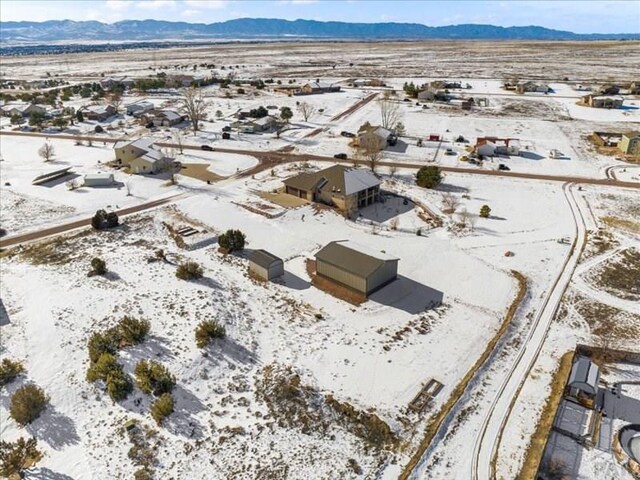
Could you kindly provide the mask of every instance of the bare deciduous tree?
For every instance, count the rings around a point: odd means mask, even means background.
[[[52,144],[48,143],[50,142],[45,142],[42,146],[38,151],[39,156],[44,159],[45,162],[47,162],[54,158],[55,154],[55,149]]]
[[[316,107],[312,105],[305,102],[302,102],[298,107],[299,110],[305,122],[306,122],[314,115],[316,111]]]
[[[447,214],[454,214],[460,204],[459,198],[449,192],[442,193],[443,212]]]
[[[474,231],[478,218],[477,216],[473,215],[469,215],[468,222],[469,226],[471,231]]]
[[[115,91],[109,92],[106,97],[107,104],[108,104],[112,105],[115,109],[117,114],[119,109],[123,102],[122,94],[120,91],[116,90]]]
[[[375,172],[378,164],[382,158],[383,154],[378,138],[374,135],[365,135],[360,141],[360,154],[367,163],[372,172]]]
[[[460,227],[465,228],[469,226],[469,220],[470,216],[469,212],[465,209],[463,209],[458,215]]]
[[[178,148],[180,154],[183,154],[183,134],[181,130],[177,129],[174,132],[173,136],[176,144],[177,144]]]
[[[379,102],[381,117],[381,124],[384,129],[391,129],[395,125],[400,122],[402,117],[400,109],[400,104],[396,100],[392,98],[391,94],[387,91],[383,97],[377,102]]]
[[[205,115],[208,104],[206,101],[200,88],[193,86],[182,90],[182,104],[190,121],[191,121],[194,132],[198,132],[200,125],[200,121],[205,119],[206,115]]]

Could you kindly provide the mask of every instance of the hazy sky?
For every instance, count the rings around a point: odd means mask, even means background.
[[[640,33],[640,0],[609,1],[407,1],[325,0],[288,0],[274,1],[232,0],[80,0],[70,1],[48,0],[0,0],[0,21],[19,20],[41,21],[54,19],[95,20],[109,23],[125,19],[151,19],[208,23],[243,17],[327,20],[355,22],[414,22],[433,26],[466,23],[488,23],[502,26],[535,25],[581,33]]]

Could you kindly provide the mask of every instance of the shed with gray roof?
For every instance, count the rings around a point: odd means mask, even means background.
[[[332,241],[316,253],[316,274],[340,284],[367,296],[391,282],[397,278],[397,269],[399,259],[381,251],[376,251],[348,240]]]
[[[594,399],[597,394],[600,376],[599,367],[588,358],[584,356],[578,356],[573,364],[567,385],[569,392],[569,396],[576,398]]]
[[[252,251],[249,257],[249,272],[262,280],[269,281],[284,275],[284,267],[282,259],[262,249]]]

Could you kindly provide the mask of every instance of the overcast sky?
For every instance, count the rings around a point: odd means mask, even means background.
[[[0,21],[28,20],[36,21],[70,19],[75,20],[97,20],[109,23],[125,19],[151,19],[208,23],[243,17],[327,20],[354,22],[413,22],[433,26],[467,23],[486,23],[503,26],[535,25],[581,33],[640,33],[640,0],[608,1],[417,1],[315,0],[250,1],[240,0],[82,0],[70,1],[48,0],[0,0]]]

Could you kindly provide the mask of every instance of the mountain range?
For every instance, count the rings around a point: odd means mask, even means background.
[[[130,41],[187,40],[300,38],[305,39],[449,39],[496,40],[603,40],[640,39],[640,33],[626,34],[579,34],[536,26],[504,27],[490,25],[468,24],[434,27],[413,23],[368,23],[324,22],[308,20],[291,21],[278,19],[242,18],[211,24],[146,20],[125,20],[110,24],[97,21],[85,21],[57,20],[41,22],[0,22],[0,41],[4,44],[33,44],[47,42],[89,41],[116,42]]]

